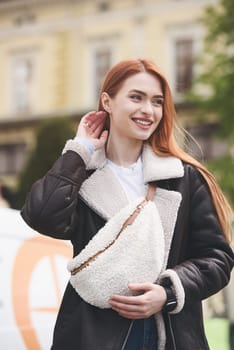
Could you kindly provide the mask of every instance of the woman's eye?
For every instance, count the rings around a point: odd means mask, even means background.
[[[141,100],[141,96],[139,95],[134,95],[136,94],[130,96],[130,98],[134,100],[139,101]]]
[[[163,100],[162,98],[158,98],[156,99],[155,99],[151,102],[155,105],[158,106],[162,106],[164,101]]]

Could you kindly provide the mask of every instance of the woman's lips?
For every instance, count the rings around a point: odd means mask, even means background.
[[[147,129],[153,124],[152,120],[140,118],[132,118],[132,119],[138,126],[142,128]]]

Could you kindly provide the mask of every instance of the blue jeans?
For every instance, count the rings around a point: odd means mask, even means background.
[[[156,325],[155,320],[153,316],[149,317],[151,318],[135,320],[133,323],[132,329],[131,330],[126,344],[124,348],[124,350],[157,350],[157,336]]]

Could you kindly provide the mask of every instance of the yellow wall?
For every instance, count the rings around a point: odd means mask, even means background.
[[[13,24],[13,19],[20,15],[21,11],[20,7],[2,11],[0,10],[0,72],[2,83],[0,89],[1,102],[0,107],[0,117],[11,117],[9,90],[10,57],[17,51],[30,49],[35,52],[37,69],[36,74],[37,87],[33,113],[38,114],[52,113],[62,109],[66,111],[73,110],[84,110],[90,108],[93,102],[88,100],[88,90],[93,82],[86,78],[90,69],[89,62],[89,50],[93,43],[103,37],[111,40],[112,34],[116,39],[116,48],[114,56],[114,62],[128,57],[144,56],[154,59],[166,74],[168,70],[166,52],[167,29],[176,24],[190,24],[197,21],[205,4],[213,1],[174,1],[170,0],[154,1],[149,0],[140,2],[130,0],[126,1],[109,1],[112,10],[105,12],[97,12],[96,8],[98,1],[73,2],[59,1],[46,4],[42,1],[41,5],[31,6],[29,12],[35,15],[36,21],[17,28]]]
[[[122,59],[144,56],[153,59],[165,73],[170,81],[172,76],[168,36],[176,26],[186,33],[186,28],[194,24],[199,27],[198,21],[205,5],[217,3],[217,0],[182,0],[178,1],[172,0],[111,0],[107,1],[110,7],[108,11],[102,12],[98,10],[99,0],[74,1],[58,0],[30,2],[29,0],[0,2],[0,75],[1,79],[0,90],[0,145],[6,142],[5,130],[1,130],[1,125],[13,121],[43,118],[49,115],[70,115],[75,113],[79,115],[86,111],[96,107],[96,102],[93,95],[92,52],[96,46],[108,44],[113,46],[113,64]],[[18,114],[12,112],[11,79],[12,59],[18,54],[29,52],[34,58],[35,69],[34,76],[35,82],[32,94],[33,98],[33,106],[30,112]],[[26,131],[25,127],[17,127],[17,137],[23,139],[32,148],[33,126]],[[16,20],[28,15],[36,20],[26,22],[22,25],[15,25]],[[15,129],[9,125],[7,135],[10,143],[16,137]]]

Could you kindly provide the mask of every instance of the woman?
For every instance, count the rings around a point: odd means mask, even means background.
[[[228,283],[234,260],[233,253],[228,244],[228,238],[231,231],[230,221],[231,211],[222,193],[211,174],[198,162],[180,149],[173,136],[175,113],[173,102],[168,84],[161,72],[148,60],[141,59],[120,62],[109,71],[105,79],[100,96],[98,112],[93,111],[85,115],[80,122],[76,137],[66,143],[63,154],[45,176],[34,184],[28,196],[21,215],[29,225],[40,232],[55,238],[72,240],[75,257],[105,224],[107,220],[130,202],[141,196],[145,196],[148,182],[153,182],[167,194],[166,210],[161,210],[160,216],[165,236],[165,259],[166,267],[155,283],[130,283],[127,287],[136,294],[127,296],[119,295],[111,296],[109,302],[110,308],[102,309],[86,303],[69,283],[64,296],[55,327],[52,350],[128,350],[149,349],[184,350],[191,349],[202,350],[209,349],[204,333],[202,316],[201,301],[220,290]],[[181,199],[175,206],[173,194]]]

